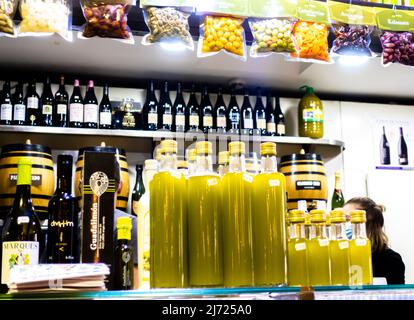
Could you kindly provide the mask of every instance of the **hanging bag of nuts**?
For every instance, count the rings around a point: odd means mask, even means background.
[[[13,21],[14,16],[16,11],[18,0],[0,0],[0,36],[3,36],[14,37],[16,33],[15,30],[15,25]]]

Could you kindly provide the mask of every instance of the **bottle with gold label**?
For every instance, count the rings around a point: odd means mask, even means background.
[[[261,173],[254,177],[252,197],[252,206],[254,210],[252,217],[253,232],[254,276],[256,286],[275,285],[281,285],[286,284],[286,279],[285,254],[286,248],[285,225],[286,199],[286,183],[284,175],[277,172],[276,148],[276,144],[271,142],[266,142],[261,144],[260,148],[261,156]]]
[[[220,151],[218,155],[218,173],[221,178],[222,176],[223,178],[224,174],[228,173],[229,161],[229,152],[227,151]]]
[[[150,282],[151,288],[182,288],[188,286],[187,235],[186,194],[186,179],[177,169],[177,145],[176,141],[170,140],[162,140],[161,145],[162,153],[159,171],[154,177],[150,185],[150,255],[151,259],[150,268]]]
[[[212,143],[203,141],[196,144],[197,159],[196,162],[197,168],[196,173],[189,177],[187,191],[188,217],[189,272],[189,282],[190,286],[202,287],[209,286],[223,286],[222,237],[222,218],[220,210],[220,179],[219,175],[213,172],[212,161]]]
[[[305,213],[301,210],[290,210],[288,218],[288,239],[287,262],[287,278],[289,286],[309,286],[308,256],[307,243],[305,233]]]
[[[332,211],[330,215],[331,225],[331,237],[329,249],[330,249],[331,275],[332,285],[349,285],[349,269],[350,265],[349,246],[349,241],[346,235],[345,230],[346,217],[344,211],[338,208]]]
[[[363,210],[352,210],[350,214],[352,226],[352,238],[350,242],[350,285],[370,285],[373,281],[372,262],[371,247],[371,243],[366,234],[366,212]]]
[[[325,211],[321,210],[312,210],[310,213],[310,220],[311,224],[310,233],[310,237],[307,241],[307,245],[309,254],[309,271],[310,285],[315,286],[327,286],[331,284],[330,266],[329,247],[329,240],[326,234],[326,222]]]
[[[251,286],[254,284],[253,265],[251,199],[253,177],[246,173],[245,164],[245,144],[242,142],[229,142],[230,161],[229,166],[229,172],[225,174],[222,180],[223,234],[224,280],[224,286],[229,287]]]
[[[324,133],[324,129],[323,124],[324,123],[323,106],[322,101],[316,96],[312,87],[306,86],[302,86],[301,89],[305,89],[306,91],[305,95],[302,98],[299,103],[298,112],[299,136],[304,137],[314,138],[318,139],[323,137]]]

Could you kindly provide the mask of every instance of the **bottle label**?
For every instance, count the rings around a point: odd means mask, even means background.
[[[304,242],[300,243],[295,244],[295,250],[297,251],[301,251],[306,250],[306,243]]]
[[[203,116],[203,126],[206,127],[212,127],[213,125],[213,120],[212,116]]]
[[[149,113],[148,116],[148,124],[157,124],[158,122],[158,114],[154,113]]]
[[[163,124],[168,125],[172,125],[172,115],[170,114],[163,114]]]
[[[27,102],[27,108],[32,109],[38,109],[39,99],[36,97],[28,97]]]
[[[283,124],[278,124],[277,127],[277,133],[280,135],[285,135],[285,125]]]
[[[1,106],[0,119],[3,120],[12,120],[12,105],[10,104],[2,104]]]
[[[57,107],[57,114],[62,115],[66,115],[67,113],[67,105],[65,104],[58,104]]]
[[[35,241],[5,241],[2,245],[2,271],[1,284],[7,284],[9,280],[9,276],[11,268],[15,265],[33,265],[39,263],[39,242]]]
[[[30,222],[30,218],[27,216],[19,216],[17,219],[17,223],[18,225],[23,224],[28,224]]]
[[[338,244],[340,249],[343,250],[349,248],[349,244],[348,241],[340,241],[342,242],[338,242],[340,243]]]
[[[302,117],[304,122],[316,122],[323,123],[324,119],[322,110],[318,109],[306,108],[307,109],[303,109]]]
[[[103,125],[111,125],[111,112],[107,111],[103,111],[105,112],[100,112],[100,124]]]
[[[209,186],[213,186],[218,184],[218,179],[216,178],[212,178],[207,180],[207,185]]]
[[[356,242],[356,246],[366,246],[367,242],[366,239],[356,239],[355,244]]]
[[[197,126],[198,128],[199,124],[199,117],[196,115],[190,115],[190,126]]]
[[[253,182],[253,177],[249,174],[245,173],[243,176],[243,179],[248,182],[251,183]]]
[[[274,133],[276,132],[276,127],[275,123],[267,123],[266,128],[267,132]]]
[[[42,114],[45,115],[52,115],[52,111],[53,109],[52,105],[48,105],[46,104],[42,106]]]
[[[217,127],[220,128],[225,128],[226,126],[226,118],[223,116],[221,116],[217,118]]]
[[[296,181],[296,190],[321,190],[321,181],[313,180],[300,180]]]
[[[328,246],[329,244],[329,240],[327,239],[319,239],[319,246],[324,247],[324,246]]]
[[[97,104],[85,104],[84,107],[84,122],[87,123],[98,123],[98,112],[99,108]]]
[[[70,113],[70,122],[83,122],[83,115],[84,117],[83,108],[83,104],[79,103],[73,103],[69,105]]]
[[[31,177],[31,185],[34,186],[38,186],[42,185],[42,175],[36,174],[32,174]],[[16,186],[17,183],[17,179],[18,175],[16,174],[9,174],[9,179],[8,177],[9,185],[10,186]]]
[[[264,119],[257,119],[257,129],[266,129],[266,120]]]
[[[280,185],[280,180],[275,180],[271,179],[273,180],[269,180],[269,183],[270,187],[279,187]]]
[[[14,120],[17,121],[25,121],[26,113],[26,106],[23,104],[15,104],[14,107]]]
[[[230,120],[232,124],[234,124],[238,125],[239,123],[240,118],[240,114],[237,112],[231,112],[230,115]]]
[[[249,129],[253,129],[253,119],[244,119],[244,128]]]
[[[176,115],[176,126],[185,126],[185,116],[183,115]]]

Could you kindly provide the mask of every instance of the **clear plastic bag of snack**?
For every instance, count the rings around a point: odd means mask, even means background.
[[[259,57],[267,56],[274,52],[277,53],[291,53],[297,51],[295,41],[292,33],[294,25],[294,21],[292,19],[284,18],[273,18],[271,19],[249,19],[249,24],[254,40],[251,46],[250,53],[250,57]]]
[[[190,14],[173,7],[146,7],[144,10],[144,17],[147,25],[150,31],[151,32],[143,37],[142,44],[144,45],[148,45],[156,43],[168,43],[181,44],[191,50],[194,50],[194,43],[190,33],[188,19]]]
[[[45,35],[58,34],[70,42],[72,39],[71,27],[72,23],[71,19],[72,15],[71,10],[71,0],[20,0],[20,13],[22,17],[22,20],[18,28],[18,36],[41,36]]]
[[[383,31],[380,37],[380,40],[382,48],[382,66],[388,66],[393,63],[397,63],[409,66],[414,66],[414,37],[412,32],[403,32],[387,31]]]
[[[328,63],[332,63],[329,53],[328,35],[329,35],[328,25],[322,23],[303,21],[299,20],[294,24],[293,33],[297,46],[298,51],[290,54],[290,60],[309,62]]]
[[[13,21],[13,20],[17,7],[18,0],[0,0],[0,36],[8,36],[12,37],[16,35],[15,29],[15,25]]]
[[[131,0],[124,0],[81,0],[81,5],[84,16],[86,20],[86,24],[84,25],[83,30],[79,36],[81,38],[90,38],[96,36],[104,38],[111,38],[120,39],[126,42],[133,44],[134,40],[130,29],[127,24],[127,15],[131,6]]]
[[[239,58],[245,61],[247,57],[246,53],[245,34],[242,25],[244,18],[239,18],[227,16],[220,16],[206,15],[200,29],[200,38],[198,42],[198,57],[204,57],[214,55],[222,51]]]
[[[355,25],[343,23],[332,23],[332,29],[335,36],[331,50],[331,55],[348,56],[358,56],[375,57],[375,54],[371,51],[370,47],[371,39],[371,34],[373,30],[373,26],[363,25]]]

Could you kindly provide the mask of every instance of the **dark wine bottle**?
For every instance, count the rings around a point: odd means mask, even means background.
[[[261,90],[260,88],[257,88],[256,103],[255,102],[253,121],[254,119],[254,134],[257,135],[262,135],[262,136],[266,135],[266,113],[265,108],[263,104]]]
[[[200,110],[200,130],[204,132],[205,133],[209,133],[213,132],[213,107],[209,97],[208,88],[206,85],[203,89],[202,96]]]
[[[132,200],[131,209],[131,213],[136,216],[138,215],[138,203],[140,199],[145,192],[145,187],[143,181],[143,166],[141,165],[137,165],[136,168],[136,180],[135,185],[132,191],[131,200]]]
[[[382,165],[390,165],[391,161],[390,154],[390,148],[388,140],[386,134],[385,130],[385,126],[383,126],[383,131],[380,143],[380,160]]]
[[[186,131],[198,131],[200,122],[199,120],[200,112],[200,107],[197,100],[195,92],[195,85],[193,84],[191,88],[190,96],[189,101],[187,105],[186,112]]]
[[[227,129],[228,133],[233,134],[239,134],[240,132],[240,111],[234,92],[232,92],[229,104],[227,111]]]
[[[25,98],[27,110],[26,115],[26,124],[29,125],[33,126],[37,126],[40,124],[41,118],[39,106],[40,100],[39,96],[36,91],[36,81],[34,78],[30,83],[28,87],[27,93]]]
[[[91,80],[89,80],[87,89],[84,100],[84,128],[98,128],[98,118],[99,110],[98,101],[95,94],[94,89],[94,82]]]
[[[183,97],[181,83],[179,83],[181,82],[177,83],[177,93],[173,108],[174,117],[173,120],[173,130],[177,132],[184,132],[185,130],[185,113],[186,107],[185,102]]]
[[[23,84],[22,82],[18,82],[14,93],[12,97],[13,109],[13,119],[12,124],[17,125],[25,125],[26,123],[26,109],[25,100],[23,94]]]
[[[218,91],[216,103],[214,109],[214,115],[213,119],[214,123],[214,129],[215,129],[217,133],[221,133],[222,134],[226,132],[227,130],[227,122],[226,118],[227,108],[224,102],[223,96],[222,93],[222,88],[220,87]]]
[[[160,95],[160,101],[158,109],[158,128],[162,130],[167,130],[172,131],[173,119],[173,108],[168,88],[168,83],[169,82],[165,81],[162,89]]]
[[[84,105],[79,83],[79,79],[74,81],[74,86],[72,94],[69,103],[69,126],[72,127],[81,128],[83,127],[84,119]]]
[[[10,81],[5,81],[0,97],[0,106],[1,110],[0,115],[0,124],[6,125],[10,125],[12,124],[13,116],[13,110],[11,92],[10,85]]]
[[[51,89],[51,85],[49,77],[47,77],[43,85],[43,91],[41,97],[41,125],[44,126],[53,126],[53,116],[55,112],[54,109],[54,97]]]
[[[402,165],[408,165],[408,150],[407,145],[404,138],[403,129],[402,127],[399,128],[400,134],[400,136],[398,144],[398,148],[399,164]]]
[[[276,136],[285,136],[286,134],[285,122],[285,118],[283,113],[281,109],[280,101],[280,97],[278,96],[275,97],[276,102],[275,111],[275,116],[276,132]]]
[[[250,102],[250,99],[248,90],[245,90],[243,102],[241,110],[241,134],[244,135],[253,135],[254,124],[253,121],[253,109]]]
[[[58,155],[57,162],[57,187],[55,193],[49,201],[48,210],[49,217],[48,218],[47,255],[48,263],[79,263],[78,239],[78,220],[79,208],[77,200],[72,194],[72,171],[73,159],[71,155]]]
[[[117,240],[115,249],[114,264],[114,290],[129,290],[133,289],[134,277],[134,251],[131,243],[132,219],[129,217],[119,217],[116,222],[117,228]]]
[[[112,127],[112,106],[109,97],[109,88],[107,84],[105,84],[103,90],[103,94],[99,107],[99,128],[102,129],[111,129]]]
[[[275,99],[271,96],[270,92],[267,96],[266,105],[266,135],[269,136],[275,136],[276,134],[276,128],[274,110],[274,105],[273,100]]]
[[[158,129],[158,102],[156,98],[154,86],[154,82],[152,81],[151,80],[147,89],[147,94],[145,103],[143,109],[143,115],[144,129],[154,131]]]
[[[5,221],[2,233],[2,257],[1,284],[8,284],[10,269],[15,265],[38,264],[44,245],[40,222],[38,217],[33,208],[31,194],[31,171],[32,165],[30,159],[22,159],[18,161],[17,176],[17,185],[16,192],[12,208]]]
[[[68,109],[69,97],[68,93],[65,88],[65,80],[64,76],[61,76],[60,79],[59,89],[58,90],[55,94],[56,114],[55,112],[54,125],[57,127],[67,127],[68,125]]]
[[[331,209],[341,208],[344,206],[345,202],[345,201],[342,190],[341,183],[341,176],[340,172],[335,172],[335,187],[333,195],[331,201]]]

